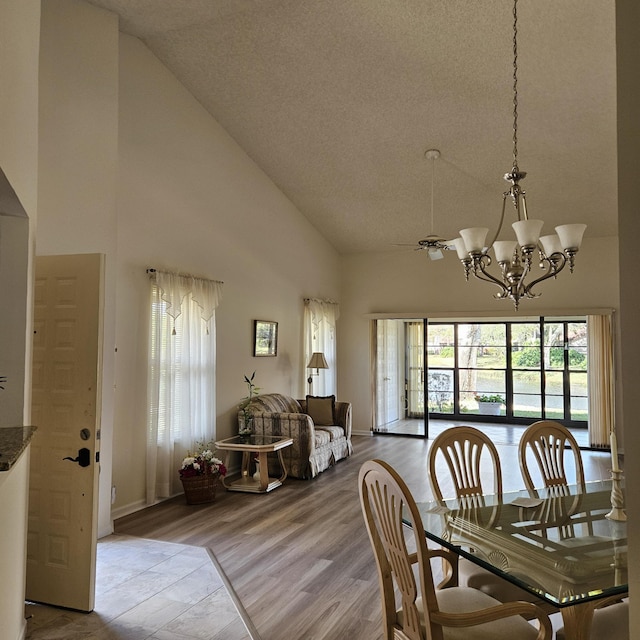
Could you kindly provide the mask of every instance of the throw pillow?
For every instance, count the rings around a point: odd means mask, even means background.
[[[334,414],[335,412],[335,396],[333,395],[325,397],[311,396],[307,395],[306,398],[307,409],[306,413],[311,416],[314,424],[321,426],[330,426],[335,424]]]

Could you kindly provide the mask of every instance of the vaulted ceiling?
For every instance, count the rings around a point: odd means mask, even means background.
[[[501,177],[512,167],[512,1],[508,0],[159,0],[91,0],[93,4],[120,14],[120,30],[140,38],[226,130],[340,253],[396,250],[395,243],[414,243],[431,232],[431,162],[424,157],[425,150],[436,147],[442,153],[435,166],[433,211],[435,232],[450,239],[464,226],[497,226],[505,183]],[[521,0],[518,5],[519,93],[518,145],[520,169],[529,173],[524,183],[531,217],[545,220],[544,233],[564,222],[587,222],[587,237],[617,236],[616,155],[615,4],[598,0]]]

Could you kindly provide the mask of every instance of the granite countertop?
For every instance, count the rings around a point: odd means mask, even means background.
[[[36,430],[35,426],[22,426],[18,427],[10,427],[0,428],[0,471],[8,471],[17,460],[21,454],[30,442]]]

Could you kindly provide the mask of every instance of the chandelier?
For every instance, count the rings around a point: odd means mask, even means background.
[[[489,230],[485,227],[474,227],[461,230],[460,236],[451,242],[456,250],[464,269],[467,282],[470,275],[498,286],[500,291],[493,296],[497,299],[512,299],[517,311],[521,298],[535,298],[541,295],[532,291],[538,283],[558,275],[568,263],[571,273],[574,269],[575,256],[579,249],[586,224],[566,224],[555,227],[555,234],[540,237],[543,221],[528,218],[525,193],[520,184],[527,174],[518,168],[518,134],[517,39],[517,0],[513,1],[513,168],[503,178],[512,185],[503,194],[502,212],[497,231],[489,245],[484,244]],[[517,221],[512,224],[517,240],[498,240],[504,222],[507,199],[513,204]],[[500,270],[494,275],[488,271],[494,261],[488,252],[492,249]],[[539,264],[542,274],[536,277],[533,267],[535,252],[539,257]]]

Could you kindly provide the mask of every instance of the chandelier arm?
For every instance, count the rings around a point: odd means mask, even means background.
[[[525,278],[530,274],[532,261],[531,258],[531,251],[527,252],[523,251],[523,259],[520,260],[520,264],[524,266],[522,268],[522,272],[518,280],[516,286],[516,292],[526,291],[527,287],[524,282]]]
[[[490,243],[487,246],[487,251],[493,246],[499,235],[502,229],[504,223],[506,203],[507,198],[509,195],[509,191],[503,193],[503,199],[501,215],[498,227],[496,232]]]
[[[491,259],[489,255],[484,254],[480,256],[474,256],[473,261],[473,275],[478,279],[497,285],[501,289],[503,293],[508,293],[509,289],[504,283],[486,270],[491,264]],[[478,268],[480,271],[483,275],[478,274]],[[487,263],[485,266],[485,258]]]
[[[524,292],[527,297],[536,297],[542,294],[531,294],[532,288],[537,284],[543,281],[556,276],[563,270],[567,263],[567,258],[563,253],[557,252],[542,260],[546,261],[549,265],[549,271],[542,276],[536,279],[524,288]]]
[[[522,190],[520,190],[522,207],[520,208],[519,206],[518,211],[519,219],[525,220],[529,220],[526,201],[525,192]],[[522,214],[520,218],[520,209],[521,211],[522,209]]]

